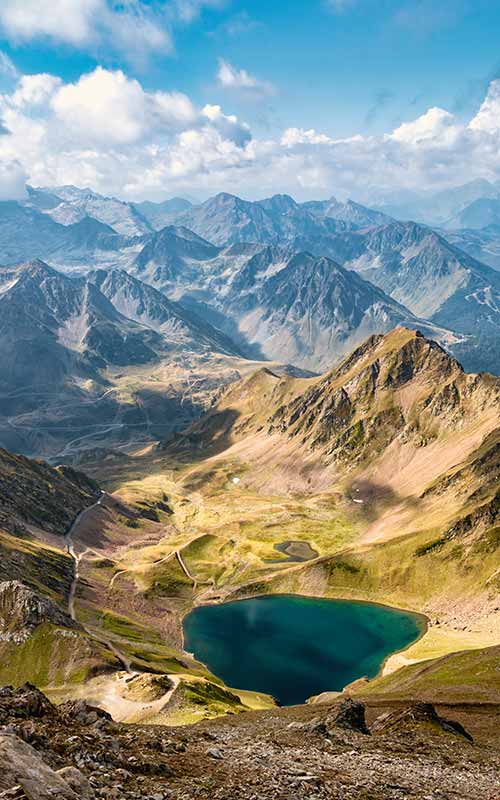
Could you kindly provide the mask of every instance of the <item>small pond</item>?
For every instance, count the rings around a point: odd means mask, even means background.
[[[271,694],[283,705],[297,704],[320,692],[340,690],[355,679],[375,676],[388,655],[405,648],[418,638],[426,627],[422,616],[380,605],[356,601],[321,599],[292,595],[275,595],[195,608],[184,620],[185,648],[204,663],[230,687],[257,691]]]
[[[312,548],[308,542],[302,541],[286,540],[286,541],[279,543],[274,546],[274,549],[287,556],[285,559],[267,559],[265,563],[304,562],[318,557],[318,552]]]

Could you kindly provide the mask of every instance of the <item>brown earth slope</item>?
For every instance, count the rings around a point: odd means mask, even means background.
[[[500,617],[498,610],[500,547],[500,379],[487,374],[468,374],[442,348],[415,332],[400,328],[384,336],[371,337],[329,374],[308,380],[279,378],[266,369],[231,387],[204,418],[192,426],[168,456],[196,462],[185,468],[184,485],[201,491],[205,506],[204,520],[219,491],[217,477],[229,463],[239,482],[237,492],[257,492],[291,498],[323,497],[323,503],[342,508],[354,533],[337,553],[320,548],[321,557],[238,587],[229,597],[265,592],[296,592],[374,600],[426,612],[432,623],[427,636],[411,650],[410,658],[430,657],[458,649],[500,643]]]

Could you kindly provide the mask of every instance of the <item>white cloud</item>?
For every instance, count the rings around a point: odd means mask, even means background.
[[[287,128],[284,132],[281,138],[281,144],[286,147],[291,148],[303,144],[332,144],[334,140],[324,134],[319,134],[313,129],[306,130],[301,128]]]
[[[500,81],[492,82],[486,99],[472,120],[464,123],[444,109],[432,108],[418,118],[407,121],[385,135],[357,136],[341,139],[312,128],[289,127],[274,138],[254,138],[248,125],[215,103],[198,108],[187,95],[177,92],[146,91],[139,81],[129,78],[124,72],[99,68],[70,84],[48,74],[21,76],[12,90],[0,96],[0,179],[2,196],[19,193],[25,175],[36,185],[71,183],[135,199],[163,197],[166,192],[208,194],[223,189],[248,196],[258,196],[283,191],[304,198],[333,194],[350,195],[365,202],[389,189],[421,189],[444,188],[476,178],[500,179]]]
[[[23,200],[26,196],[26,191],[25,187],[27,179],[27,175],[19,162],[16,161],[0,160],[0,201],[11,200]]]
[[[19,108],[33,106],[40,106],[48,102],[56,90],[62,83],[61,79],[46,73],[22,76],[14,93],[12,99],[13,104]]]
[[[270,82],[259,80],[244,69],[238,69],[220,57],[217,75],[217,80],[220,86],[226,89],[234,90],[262,97],[271,95],[275,93],[275,88]]]
[[[180,92],[145,92],[138,81],[127,77],[121,70],[111,71],[98,67],[93,72],[84,75],[75,83],[61,86],[51,99],[51,107],[55,115],[78,139],[80,143],[101,143],[107,145],[132,144],[163,131],[169,133],[195,123],[200,116],[188,97]]]
[[[215,129],[220,133],[222,137],[233,142],[242,148],[251,138],[250,128],[247,124],[241,123],[235,115],[225,115],[219,105],[208,105],[203,108],[202,113],[212,124]]]
[[[437,107],[433,107],[414,121],[404,123],[395,130],[391,135],[395,140],[412,144],[417,145],[425,140],[430,141],[451,136],[458,131],[455,119],[453,115],[446,111]]]
[[[122,71],[113,72],[98,68],[93,72],[81,77],[77,83],[62,86],[52,99],[51,104],[57,118],[78,136],[79,141],[93,140],[111,144],[125,144],[135,142],[143,136],[147,124],[146,113],[146,96],[137,80],[128,79]]]
[[[0,21],[7,35],[17,40],[29,40],[38,36],[45,36],[70,43],[77,46],[90,40],[92,33],[92,24],[94,15],[103,9],[101,0],[25,0],[21,3],[17,0],[3,0],[0,10]]]
[[[82,49],[109,49],[123,53],[130,60],[143,60],[149,53],[161,51],[167,52],[172,49],[171,37],[166,26],[166,19],[155,13],[152,7],[138,0],[68,0],[2,0],[0,7],[0,26],[8,38],[15,42],[24,42],[39,38],[44,38]]]
[[[496,80],[490,84],[487,95],[480,108],[477,114],[470,122],[469,127],[471,130],[482,131],[493,134],[500,129],[500,80]]]
[[[0,96],[0,161],[7,163],[15,159],[24,166],[32,182],[38,184],[64,183],[89,184],[104,191],[140,193],[164,184],[171,177],[193,175],[197,170],[208,171],[211,164],[235,163],[251,138],[250,129],[234,115],[226,115],[220,106],[210,105],[198,110],[187,95],[177,92],[146,92],[138,80],[130,79],[122,70],[112,71],[100,67],[71,83],[65,84],[58,78],[45,74],[21,77],[14,91]]]

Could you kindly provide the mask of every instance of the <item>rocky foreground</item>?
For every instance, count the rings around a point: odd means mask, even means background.
[[[182,728],[146,727],[117,724],[104,712],[78,700],[55,707],[39,690],[28,684],[17,690],[7,686],[0,690],[0,797],[18,800],[68,800],[102,798],[113,800],[190,800],[194,798],[262,800],[284,800],[334,798],[341,800],[369,800],[419,798],[498,800],[500,796],[500,745],[498,741],[498,709],[477,709],[478,719],[470,715],[474,736],[459,722],[446,720],[431,705],[417,704],[377,708],[346,697],[326,706],[307,706],[231,716]],[[469,712],[458,712],[466,720]]]

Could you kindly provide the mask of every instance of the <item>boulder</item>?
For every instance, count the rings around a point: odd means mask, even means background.
[[[84,725],[90,725],[94,724],[99,720],[103,720],[109,722],[113,722],[111,715],[102,709],[89,704],[84,700],[77,700],[73,701],[69,701],[60,705],[58,709],[60,717],[67,722],[75,722]]]
[[[11,796],[16,797],[25,797],[29,800],[77,800],[81,796],[74,791],[63,778],[51,769],[41,758],[35,749],[13,734],[0,734],[0,792],[14,790],[18,793]]]
[[[377,734],[382,734],[412,731],[424,728],[447,732],[453,735],[463,737],[469,741],[473,741],[472,737],[460,723],[440,717],[432,703],[416,702],[410,705],[392,712],[385,713],[376,719],[372,726],[372,733]]]
[[[337,705],[333,707],[332,714],[325,720],[327,728],[336,727],[353,731],[364,734],[369,734],[369,730],[366,723],[365,714],[365,705],[361,702],[351,698],[347,698]]]
[[[34,686],[29,683],[25,683],[22,687],[16,689],[11,686],[4,687],[0,689],[0,722],[4,722],[9,719],[16,718],[26,719],[39,718],[56,713],[56,709],[44,694]]]

